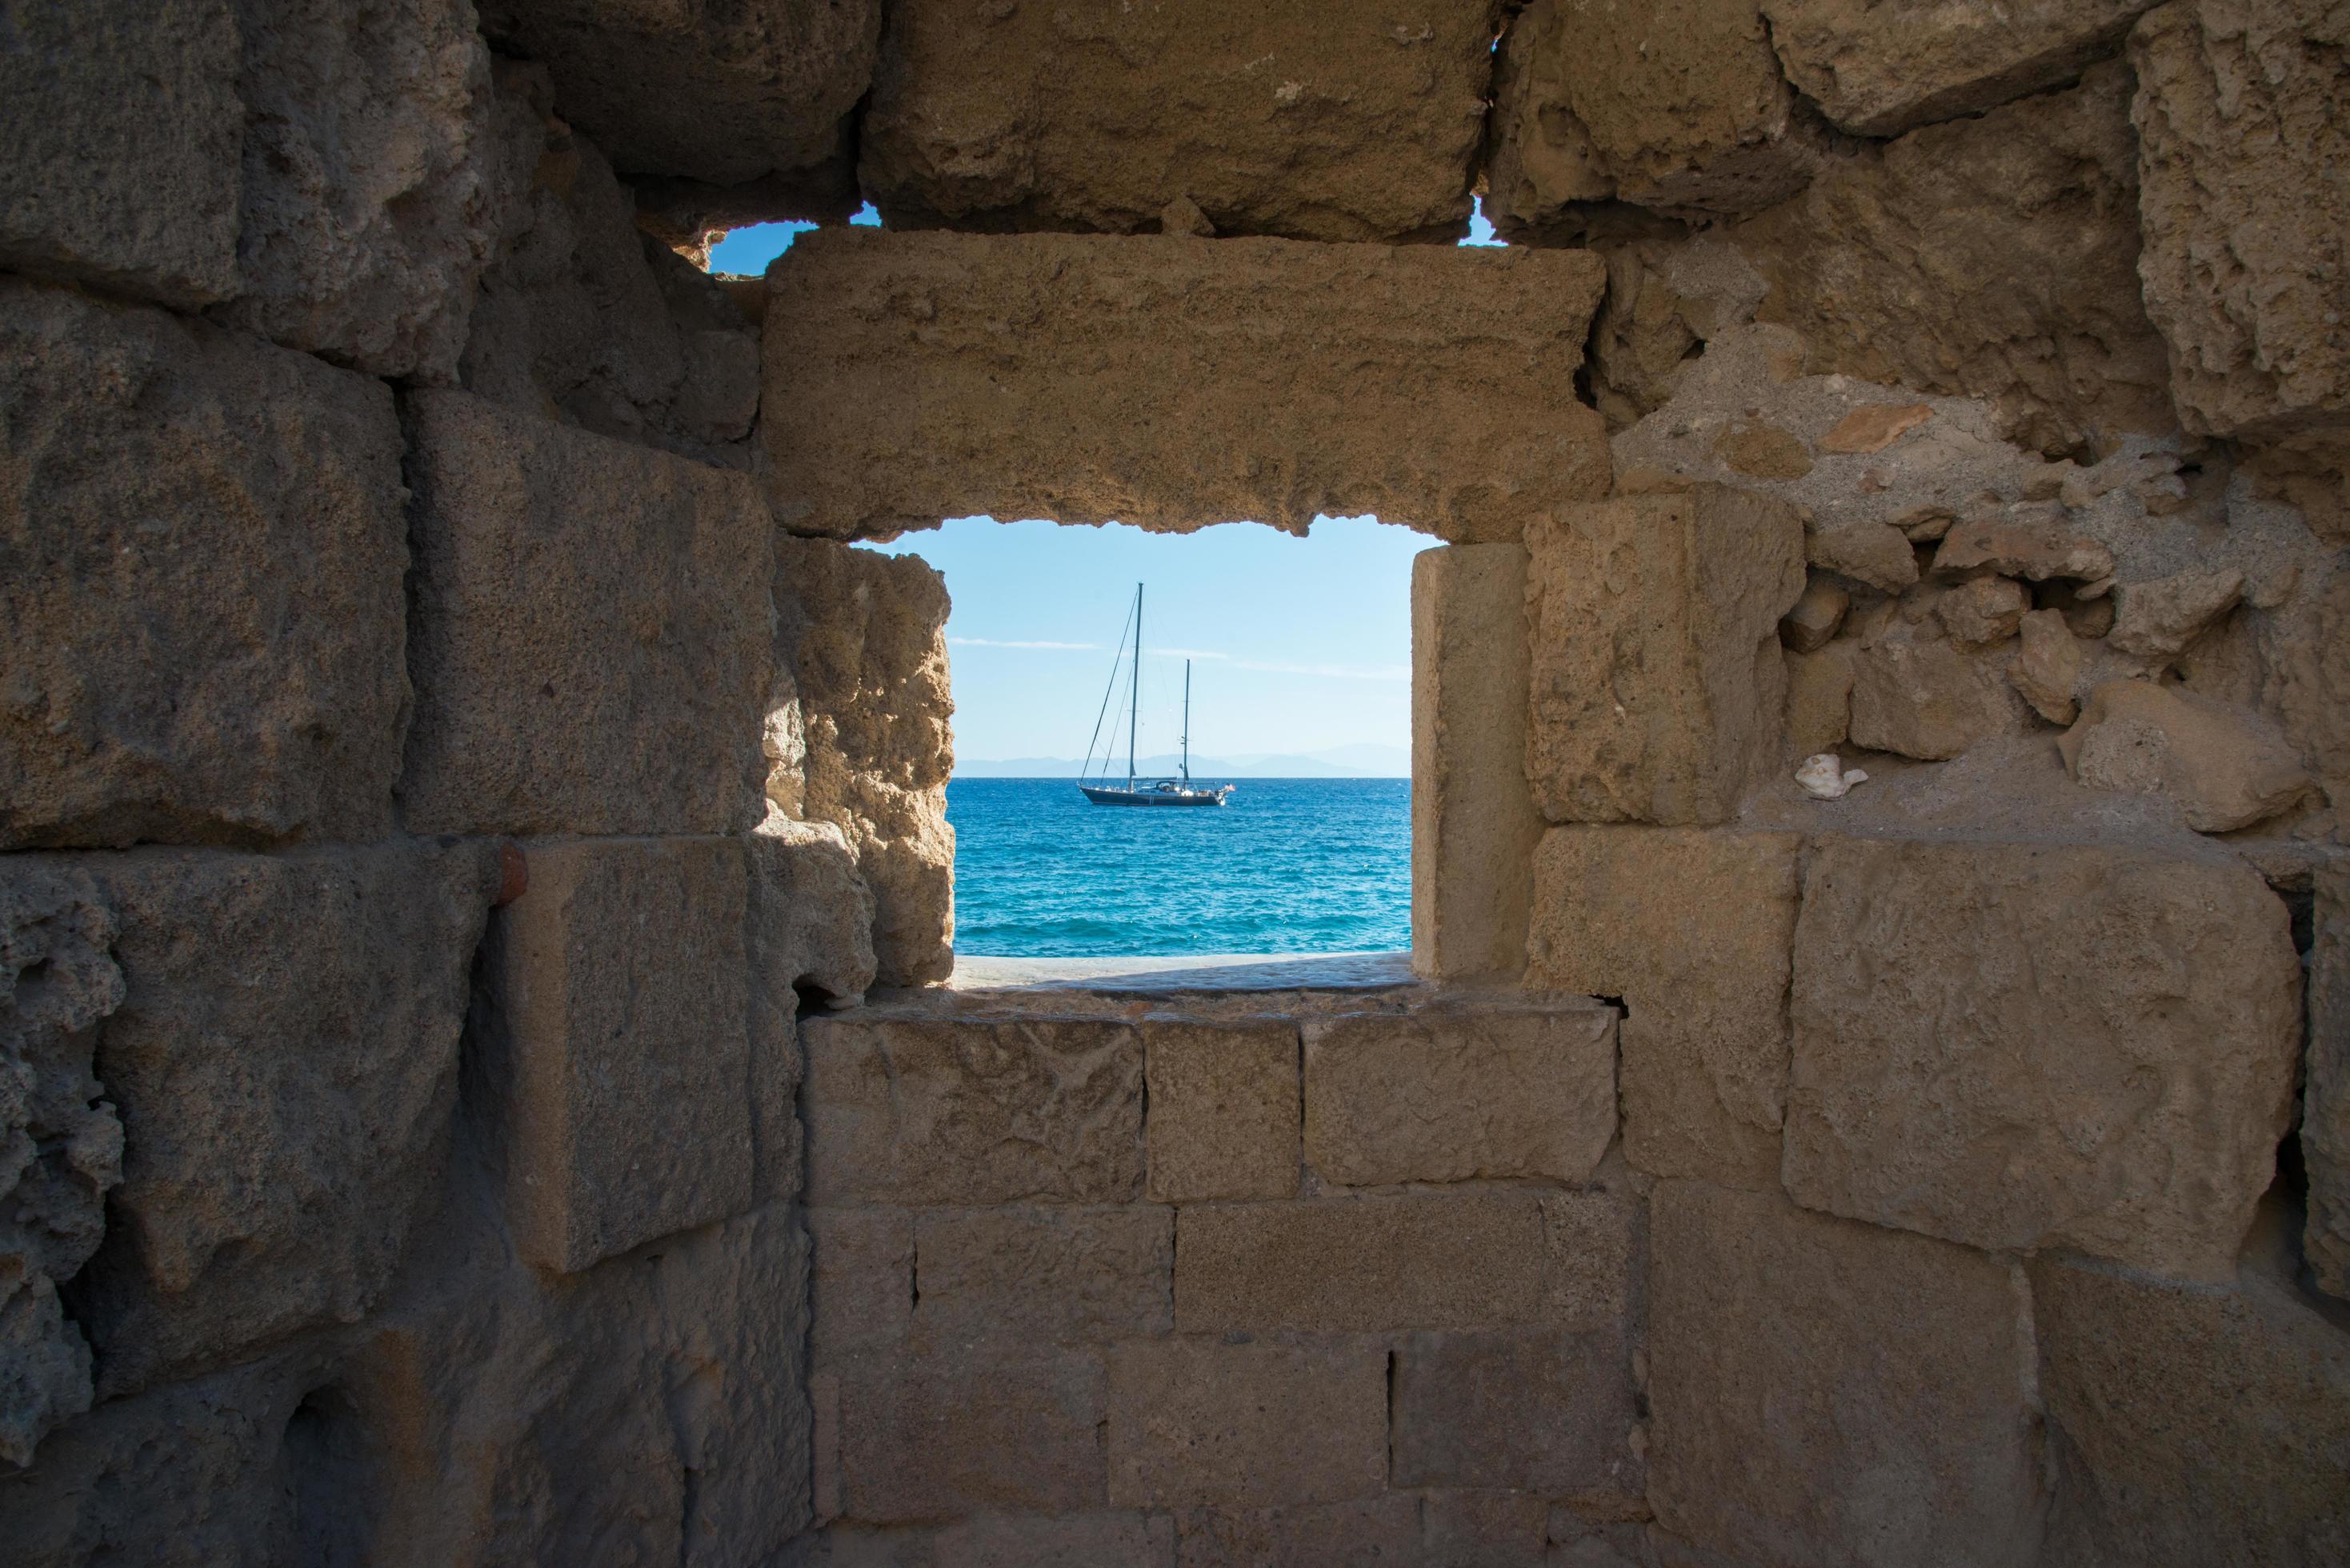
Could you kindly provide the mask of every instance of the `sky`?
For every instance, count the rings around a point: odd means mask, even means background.
[[[1147,584],[1139,750],[1145,754],[1175,751],[1180,729],[1184,659],[1192,662],[1192,753],[1222,759],[1374,745],[1407,753],[1409,742],[1409,559],[1434,540],[1372,519],[1318,519],[1305,540],[1250,524],[1223,524],[1186,535],[1150,535],[1122,525],[1091,527],[967,517],[906,536],[881,549],[918,555],[943,572],[954,605],[948,627],[959,758],[1082,757],[1097,722],[1138,581]],[[770,223],[735,231],[712,249],[712,271],[758,275],[811,223]],[[1499,244],[1481,209],[1473,215],[1468,244]],[[851,222],[879,225],[869,203]]]

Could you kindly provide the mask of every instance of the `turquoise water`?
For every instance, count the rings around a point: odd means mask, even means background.
[[[956,832],[956,950],[975,956],[1058,957],[1391,950],[1409,947],[1409,779],[1244,779],[1224,808],[1094,807],[1069,779],[956,778],[948,786],[948,815]]]

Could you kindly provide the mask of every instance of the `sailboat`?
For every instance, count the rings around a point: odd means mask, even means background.
[[[1132,615],[1133,655],[1129,705],[1128,764],[1124,789],[1111,786],[1106,776],[1100,784],[1080,782],[1079,788],[1087,801],[1096,805],[1159,806],[1222,806],[1236,787],[1230,784],[1195,784],[1190,776],[1188,758],[1191,660],[1186,659],[1180,777],[1142,781],[1136,773],[1135,745],[1138,718],[1142,635],[1143,585],[1139,584]],[[1090,770],[1094,744],[1098,742],[1101,722],[1097,719],[1095,741],[1089,742],[1087,767]],[[1114,687],[1117,662],[1114,658],[1111,691]],[[1109,759],[1105,753],[1104,765],[1106,774]],[[1108,699],[1107,692],[1103,710],[1107,712]],[[1126,650],[1123,638],[1118,654]]]

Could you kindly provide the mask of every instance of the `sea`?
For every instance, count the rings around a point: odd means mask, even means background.
[[[1409,947],[1409,780],[1399,778],[1241,779],[1224,807],[1110,807],[1089,805],[1072,778],[955,778],[947,786],[948,816],[956,832],[955,949],[972,956],[1106,957],[1400,950]]]

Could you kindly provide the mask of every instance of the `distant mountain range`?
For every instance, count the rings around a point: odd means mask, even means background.
[[[1190,768],[1195,779],[1336,777],[1409,777],[1409,755],[1406,748],[1367,742],[1331,748],[1308,753],[1266,753],[1219,758],[1193,755]],[[963,777],[1076,777],[1085,765],[1078,758],[1024,757],[1000,760],[958,759],[953,773]],[[1154,777],[1176,775],[1181,762],[1177,753],[1143,756],[1137,760],[1137,774]],[[1117,759],[1118,773],[1123,777],[1124,759]]]

